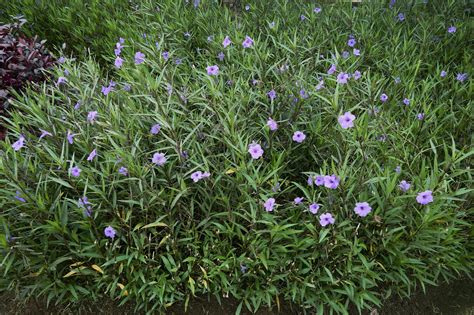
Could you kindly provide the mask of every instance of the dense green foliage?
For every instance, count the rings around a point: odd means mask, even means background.
[[[0,155],[0,216],[1,290],[15,290],[21,295],[40,294],[58,302],[100,298],[103,294],[138,303],[137,307],[153,311],[198,294],[233,295],[242,301],[241,306],[254,311],[262,305],[277,305],[286,299],[322,315],[324,310],[344,314],[351,303],[361,310],[377,305],[391,293],[407,295],[416,287],[473,271],[472,206],[472,78],[457,77],[458,72],[472,74],[472,51],[466,47],[473,27],[461,1],[442,1],[427,4],[398,1],[394,8],[380,4],[361,5],[356,11],[347,6],[326,4],[318,14],[306,1],[250,2],[250,9],[234,12],[205,0],[197,8],[182,1],[162,1],[158,9],[155,1],[95,1],[85,12],[78,9],[82,1],[32,1],[24,13],[38,32],[57,43],[64,41],[78,54],[83,47],[91,47],[94,57],[69,58],[51,72],[55,79],[18,95],[7,123],[10,131]],[[336,174],[341,180],[337,189],[307,184],[308,176]],[[353,128],[342,129],[337,118],[348,111],[356,116]],[[114,46],[120,37],[125,38],[120,54],[124,61],[119,69],[114,66]],[[357,202],[368,202],[373,210],[364,218],[353,212]],[[425,205],[416,202],[417,193],[432,190],[434,201]],[[263,157],[254,160],[247,150],[254,141],[264,149]],[[156,152],[166,153],[167,160],[161,167],[151,161]],[[336,221],[323,227],[320,223],[321,213],[331,213]],[[194,183],[191,176],[195,171],[210,172],[210,177]],[[357,57],[347,43],[352,34],[361,53]],[[265,211],[264,203],[273,197],[277,202],[272,212]],[[307,138],[300,143],[292,140],[295,131],[303,131]],[[352,74],[346,85],[335,78],[343,72]],[[267,125],[269,116],[278,122],[278,130],[270,131]],[[255,40],[252,48],[241,47],[246,35]],[[219,75],[209,75],[205,68],[218,64]],[[316,216],[307,210],[311,203],[321,204]],[[103,233],[110,225],[117,233],[112,240]],[[403,179],[412,184],[405,193],[398,186]],[[31,2],[27,0],[11,4],[5,12],[16,13],[16,4]],[[48,14],[34,14],[35,5],[42,5]],[[135,64],[136,52],[144,53],[144,62]],[[224,49],[222,43],[227,35],[234,43]],[[156,123],[162,127],[155,135],[149,131]],[[337,68],[336,74],[326,74],[333,63]],[[297,196],[305,198],[300,206],[293,203]],[[266,94],[273,89],[277,95],[273,101]],[[75,166],[82,171],[74,177]],[[77,202],[85,196],[89,203]],[[94,149],[98,154],[89,160]]]

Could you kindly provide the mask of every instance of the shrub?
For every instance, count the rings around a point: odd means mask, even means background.
[[[44,295],[57,302],[99,298],[105,294],[153,312],[198,294],[231,295],[241,300],[240,309],[256,310],[262,305],[277,305],[286,299],[322,315],[326,311],[346,314],[350,303],[362,310],[378,304],[390,294],[408,295],[416,287],[472,271],[472,205],[467,200],[472,191],[471,101],[473,81],[454,74],[470,71],[470,52],[451,46],[468,41],[469,27],[455,2],[431,9],[417,4],[403,22],[396,19],[401,7],[361,6],[355,11],[328,5],[319,13],[303,3],[250,4],[250,9],[237,16],[210,3],[197,7],[171,1],[162,4],[156,23],[147,24],[149,37],[143,38],[131,33],[119,42],[102,53],[110,68],[109,76],[92,58],[79,63],[69,59],[55,70],[56,84],[43,84],[41,91],[28,91],[14,102],[16,110],[7,121],[11,131],[0,158],[1,226],[2,261],[0,287],[28,295]],[[457,11],[456,33],[447,32],[444,14]],[[150,13],[155,4],[144,2],[140,10]],[[233,44],[222,48],[227,35]],[[355,47],[348,48],[349,39],[356,40]]]

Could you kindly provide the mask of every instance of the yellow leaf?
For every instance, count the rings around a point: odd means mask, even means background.
[[[101,272],[99,273],[104,274],[104,271],[97,265],[95,264],[91,266],[92,268],[98,272]]]
[[[117,286],[124,292],[122,292],[124,296],[128,296],[128,291],[126,290],[124,290],[124,285],[120,283],[117,284]]]
[[[71,271],[62,277],[64,278],[69,277],[73,275],[78,273],[78,272],[77,270],[73,270]]]
[[[235,173],[237,171],[233,168],[229,168],[225,173],[225,174],[230,175]]]
[[[143,229],[154,227],[167,227],[167,224],[166,224],[162,222],[156,221],[158,222],[151,223],[146,225],[140,228]]]
[[[77,262],[75,263],[70,265],[69,267],[74,267],[79,266],[85,263],[83,262]]]

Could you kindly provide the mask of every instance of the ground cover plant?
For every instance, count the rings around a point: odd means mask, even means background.
[[[250,2],[235,12],[214,2],[161,1],[139,1],[104,16],[113,43],[97,41],[93,55],[62,56],[49,82],[16,95],[7,123],[10,132],[1,150],[0,165],[1,290],[12,290],[21,296],[43,295],[53,302],[100,300],[104,294],[152,313],[199,294],[211,294],[223,300],[230,295],[242,301],[235,312],[247,309],[253,311],[264,305],[277,307],[288,300],[313,313],[347,313],[351,305],[360,311],[372,308],[391,294],[409,295],[415,288],[472,272],[472,94],[472,50],[467,47],[472,29],[465,3],[460,1],[370,3],[354,9],[348,5],[311,3],[302,1]],[[65,27],[64,31],[79,34],[91,30],[80,22],[78,29]],[[116,19],[116,14],[130,17],[128,24]]]

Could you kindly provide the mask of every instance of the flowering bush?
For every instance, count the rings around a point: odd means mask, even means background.
[[[392,293],[408,295],[414,288],[472,270],[472,205],[466,201],[472,186],[471,115],[467,108],[472,97],[472,83],[468,76],[460,80],[454,73],[470,73],[470,52],[452,44],[467,41],[467,25],[459,14],[455,32],[448,32],[443,15],[433,16],[433,10],[460,12],[456,5],[432,8],[418,4],[400,20],[401,7],[361,6],[355,11],[329,5],[315,8],[301,3],[272,8],[255,1],[238,18],[223,7],[170,1],[164,3],[144,39],[124,35],[102,55],[109,63],[109,76],[92,58],[79,63],[68,59],[53,71],[57,81],[14,102],[17,110],[7,122],[12,132],[4,144],[0,162],[1,220],[2,288],[17,289],[26,294],[42,294],[57,300],[97,299],[105,294],[137,303],[137,308],[160,309],[198,294],[231,295],[242,301],[237,312],[287,300],[323,315],[325,310],[345,314],[351,303],[361,310],[377,305]],[[154,9],[146,1],[141,10]],[[430,28],[437,40],[425,31]]]

